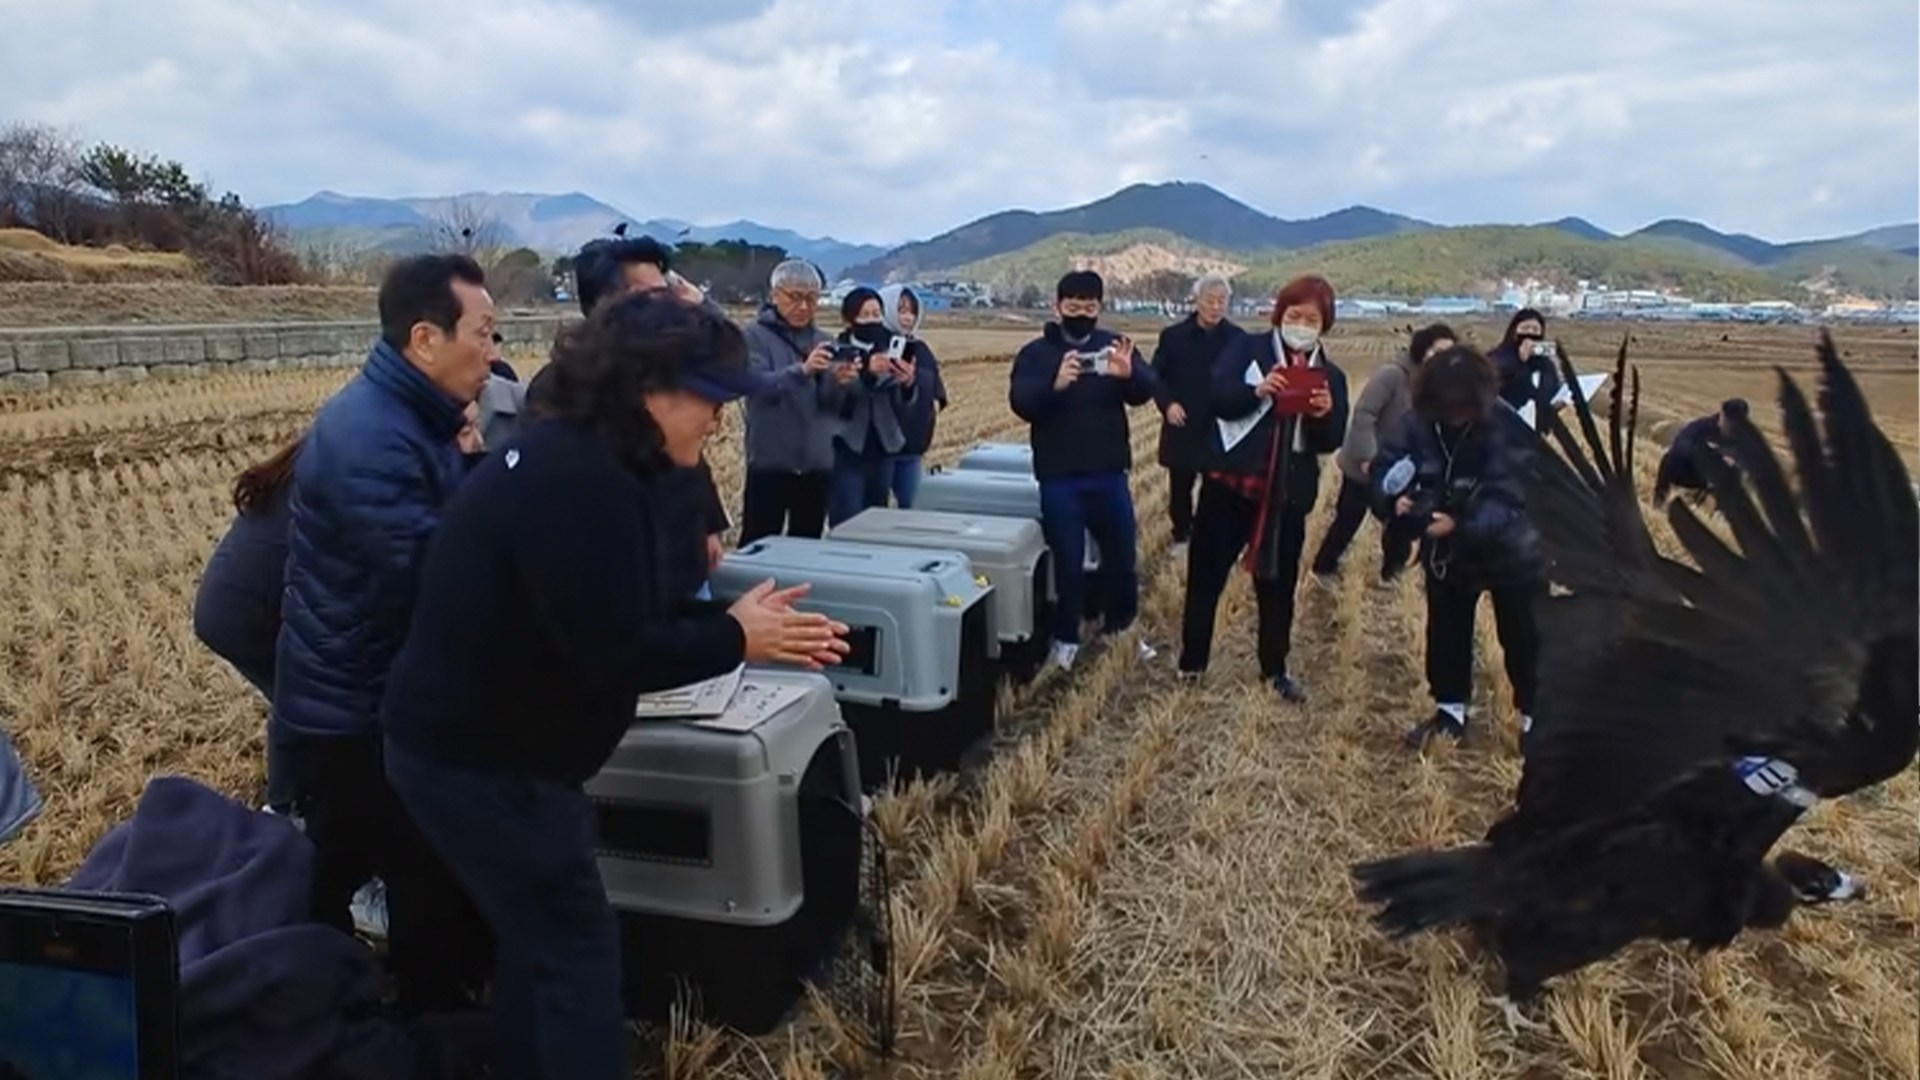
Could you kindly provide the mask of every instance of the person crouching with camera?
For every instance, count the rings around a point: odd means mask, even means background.
[[[1414,375],[1411,410],[1383,437],[1373,470],[1376,506],[1388,528],[1417,541],[1427,590],[1426,673],[1436,710],[1407,734],[1407,743],[1419,749],[1437,734],[1459,740],[1465,735],[1472,685],[1475,614],[1481,594],[1491,595],[1498,635],[1523,732],[1531,725],[1538,651],[1535,604],[1545,589],[1545,570],[1537,534],[1529,518],[1521,475],[1528,446],[1525,426],[1500,396],[1500,378],[1492,361],[1470,346],[1456,345],[1430,357]]]
[[[1304,276],[1284,286],[1275,297],[1271,333],[1243,335],[1228,344],[1214,363],[1210,412],[1215,419],[1218,457],[1201,485],[1190,547],[1179,668],[1184,677],[1195,678],[1208,667],[1219,599],[1243,550],[1253,581],[1257,610],[1257,650],[1262,676],[1286,702],[1304,703],[1305,690],[1287,666],[1300,560],[1306,537],[1306,519],[1318,496],[1321,457],[1340,447],[1349,415],[1346,375],[1325,357],[1320,336],[1333,325],[1335,298],[1331,285],[1319,276]]]

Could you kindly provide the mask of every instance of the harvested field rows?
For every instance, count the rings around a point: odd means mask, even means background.
[[[1293,653],[1311,702],[1284,708],[1255,681],[1250,590],[1237,577],[1225,598],[1213,672],[1197,687],[1171,677],[1184,569],[1168,553],[1164,473],[1152,466],[1156,419],[1140,409],[1134,423],[1145,632],[1162,656],[1142,662],[1131,648],[1088,649],[1070,675],[1051,672],[1007,701],[999,752],[975,774],[912,787],[877,804],[876,817],[894,852],[902,1078],[1124,1077],[1545,1078],[1919,1079],[1920,786],[1910,772],[1886,790],[1820,809],[1793,844],[1866,876],[1870,900],[1798,917],[1790,928],[1704,960],[1650,945],[1562,984],[1540,1032],[1510,1033],[1489,1004],[1491,965],[1455,936],[1395,945],[1371,932],[1345,881],[1349,862],[1407,846],[1468,839],[1503,809],[1518,772],[1514,728],[1489,617],[1480,626],[1475,736],[1464,748],[1413,758],[1397,737],[1428,706],[1420,672],[1422,601],[1417,583],[1381,590],[1364,573],[1376,533],[1367,525],[1333,588],[1303,583]],[[203,561],[229,520],[229,477],[294,432],[347,373],[291,372],[22,396],[0,408],[0,714],[49,800],[45,816],[0,852],[0,881],[54,882],[71,870],[106,826],[128,814],[150,774],[179,771],[251,800],[261,785],[263,703],[192,637],[188,611]],[[671,1076],[806,1078],[833,1075],[857,1056],[822,1009],[810,1008],[791,1029],[755,1042],[690,1028],[671,1041]],[[1669,328],[1640,328],[1649,405],[1685,417],[1736,391],[1772,413],[1764,361],[1810,358],[1806,331],[1740,360],[1696,360]],[[952,361],[936,462],[983,438],[1025,438],[1005,406],[1005,359],[961,360],[965,353],[1021,333],[971,326],[934,332]],[[1913,450],[1912,338],[1858,338],[1876,407]],[[1342,327],[1333,345],[1358,375],[1391,354],[1385,329]],[[709,453],[735,506],[741,472],[733,421]],[[1619,337],[1597,332],[1567,344],[1592,369]],[[1308,542],[1315,545],[1331,513],[1331,477]]]

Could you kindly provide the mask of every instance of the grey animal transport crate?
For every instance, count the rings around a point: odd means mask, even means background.
[[[774,1029],[847,944],[850,931],[884,917],[884,898],[873,897],[863,870],[868,828],[861,805],[855,744],[825,677],[802,671],[748,669],[743,687],[798,687],[806,696],[748,730],[723,730],[694,721],[652,718],[635,721],[606,765],[585,787],[595,807],[596,847],[601,877],[621,927],[625,1006],[633,1019],[663,1020],[676,999],[691,997],[701,1015],[749,1033]]]
[[[955,466],[958,471],[969,471],[1003,472],[1031,476],[1033,472],[1031,445],[1026,443],[984,442],[975,445],[962,454]]]
[[[926,548],[958,551],[966,556],[976,574],[984,576],[994,589],[990,598],[992,653],[1005,671],[1019,679],[1031,678],[1045,657],[1047,622],[1051,606],[1051,559],[1038,523],[1022,518],[968,515],[914,509],[869,508],[830,530],[827,539],[905,548]]]
[[[915,499],[915,509],[972,515],[1025,518],[1038,522],[1042,519],[1039,483],[1030,473],[1005,472],[986,469],[964,469],[956,471],[936,471],[924,477]],[[1094,580],[1100,569],[1100,552],[1090,532],[1086,537],[1083,565],[1088,576],[1081,615],[1089,619],[1098,619],[1103,591]],[[1047,594],[1050,600],[1057,599],[1057,588],[1050,578]]]
[[[730,601],[769,577],[783,586],[807,581],[812,587],[796,606],[825,613],[849,626],[850,653],[827,671],[857,744],[863,788],[877,790],[895,773],[904,778],[956,770],[971,750],[991,739],[995,724],[996,674],[991,655],[991,585],[977,579],[968,558],[958,551],[917,549],[779,536],[762,539],[725,555],[710,577],[713,596]]]
[[[953,471],[938,471],[924,476],[915,498],[915,509],[972,515],[1025,518],[1038,522],[1042,519],[1039,483],[1031,474],[978,469],[964,469]],[[1092,536],[1087,534],[1085,568],[1093,570],[1100,566],[1098,548]]]

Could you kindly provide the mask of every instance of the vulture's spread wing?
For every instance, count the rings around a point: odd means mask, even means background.
[[[1529,836],[1630,807],[1710,764],[1725,768],[1744,753],[1763,753],[1787,760],[1819,796],[1833,797],[1894,775],[1912,761],[1917,716],[1860,718],[1862,680],[1889,687],[1896,703],[1916,696],[1915,658],[1907,647],[1920,617],[1920,514],[1904,463],[1875,423],[1858,387],[1822,333],[1820,402],[1825,438],[1797,384],[1780,371],[1780,401],[1800,494],[1751,422],[1737,422],[1730,438],[1741,473],[1703,449],[1699,458],[1731,543],[1676,500],[1667,515],[1693,566],[1653,554],[1631,492],[1631,477],[1599,470],[1586,518],[1575,518],[1565,482],[1538,465],[1536,487],[1550,511],[1535,520],[1550,551],[1567,552],[1569,597],[1547,603],[1541,636],[1561,634],[1541,672],[1540,701],[1514,815],[1495,829],[1495,838]],[[1599,543],[1614,553],[1622,569],[1610,576],[1599,571]],[[1596,445],[1590,409],[1576,401],[1578,416]],[[1624,461],[1616,406],[1613,462]],[[1592,528],[1591,503],[1602,506],[1603,530]],[[1580,598],[1612,613],[1579,612]],[[1580,617],[1555,618],[1555,606]],[[1870,680],[1868,659],[1880,657]]]
[[[1639,374],[1629,367],[1623,341],[1608,392],[1611,404],[1609,426],[1605,440],[1568,356],[1560,361],[1580,431],[1578,439],[1557,410],[1547,410],[1540,422],[1539,446],[1525,465],[1529,513],[1539,531],[1551,579],[1562,588],[1587,596],[1636,597],[1671,600],[1676,598],[1655,570],[1667,561],[1657,551],[1642,513],[1634,474],[1635,448],[1631,432],[1638,412]]]

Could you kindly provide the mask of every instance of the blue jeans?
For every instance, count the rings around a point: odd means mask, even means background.
[[[592,805],[579,788],[519,774],[480,771],[443,764],[411,753],[389,742],[385,754],[387,776],[411,816],[464,886],[496,933],[498,951],[493,994],[495,1036],[492,1075],[540,1080],[625,1080],[620,932],[601,881],[594,852]]]
[[[1077,645],[1088,580],[1084,566],[1087,534],[1091,533],[1103,560],[1095,582],[1106,594],[1101,607],[1106,633],[1122,631],[1134,623],[1138,608],[1138,579],[1136,563],[1137,523],[1126,473],[1115,472],[1059,477],[1040,481],[1042,528],[1052,556],[1058,596],[1053,610],[1053,639]]]
[[[828,498],[828,525],[838,525],[866,508],[887,506],[892,458],[885,456],[868,456],[849,449],[836,438],[834,444],[835,462],[830,476]]]
[[[923,470],[922,456],[918,455],[900,455],[889,459],[890,484],[895,504],[899,509],[910,509],[921,481]]]

